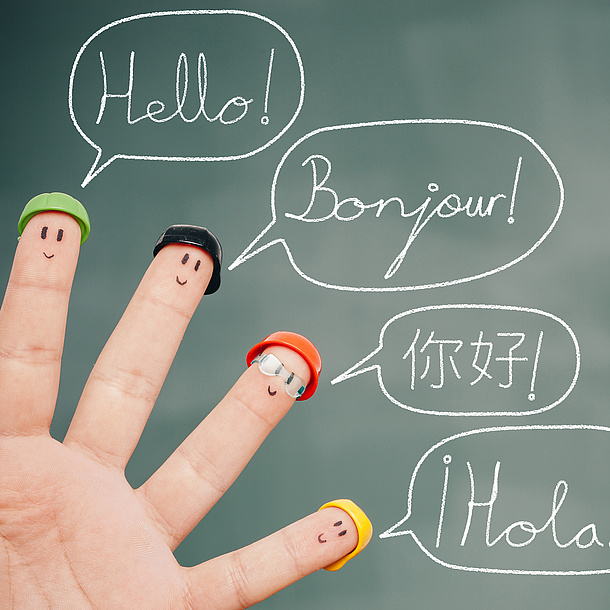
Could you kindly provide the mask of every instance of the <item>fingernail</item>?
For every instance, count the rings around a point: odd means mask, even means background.
[[[213,260],[213,273],[207,288],[204,294],[211,294],[215,292],[219,289],[221,281],[220,272],[221,272],[222,250],[220,243],[213,233],[206,228],[190,225],[172,225],[160,236],[155,245],[153,251],[153,257],[157,255],[162,248],[172,243],[178,243],[192,245],[201,248],[211,256]]]
[[[45,193],[38,195],[30,200],[26,205],[20,217],[18,224],[19,235],[21,235],[26,226],[33,216],[40,212],[53,211],[58,211],[66,213],[75,218],[81,229],[81,245],[85,242],[90,232],[90,221],[87,211],[81,203],[72,197],[63,193],[54,192],[56,193]]]
[[[358,543],[355,549],[337,561],[323,568],[328,571],[334,571],[338,570],[348,561],[360,553],[368,544],[372,537],[373,527],[371,522],[363,511],[352,501],[348,499],[340,499],[324,504],[319,510],[331,507],[337,507],[348,513],[354,522],[358,532]]]

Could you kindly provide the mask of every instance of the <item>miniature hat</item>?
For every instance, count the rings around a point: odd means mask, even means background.
[[[256,357],[267,347],[273,345],[280,345],[285,346],[295,351],[304,358],[310,369],[311,377],[306,389],[302,395],[296,400],[305,400],[311,397],[315,393],[322,367],[321,357],[318,351],[312,343],[302,335],[288,331],[278,331],[269,335],[263,340],[250,349],[246,357],[248,367]]]
[[[220,286],[221,280],[220,274],[221,270],[222,254],[221,246],[217,238],[206,228],[190,225],[172,225],[160,236],[153,250],[153,257],[157,255],[160,250],[167,245],[173,243],[178,243],[192,245],[200,248],[207,252],[213,258],[213,273],[207,288],[204,294],[211,294],[217,291]]]
[[[81,229],[81,245],[85,242],[90,232],[90,221],[87,211],[81,203],[72,197],[66,194],[57,192],[45,193],[36,196],[27,203],[22,213],[18,222],[18,229],[20,236],[26,226],[33,216],[41,212],[52,211],[58,211],[66,213],[74,217]]]

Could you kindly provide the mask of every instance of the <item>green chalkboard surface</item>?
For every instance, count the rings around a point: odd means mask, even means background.
[[[351,498],[365,510],[374,525],[373,539],[363,553],[336,573],[319,571],[259,604],[270,609],[607,608],[610,589],[610,428],[608,364],[610,294],[605,271],[610,260],[608,186],[610,151],[610,3],[597,0],[559,0],[253,1],[215,2],[109,1],[93,5],[67,0],[56,2],[14,2],[3,9],[1,83],[0,273],[6,283],[16,243],[18,217],[27,200],[40,192],[65,191],[88,208],[93,231],[82,249],[71,298],[59,399],[51,433],[62,439],[91,368],[151,260],[154,243],[167,226],[183,222],[209,227],[223,244],[221,290],[204,298],[193,318],[126,474],[134,487],[143,483],[226,393],[244,369],[247,349],[275,330],[294,330],[312,339],[323,357],[323,372],[314,398],[294,404],[234,485],[174,553],[182,565],[192,565],[256,541],[338,498]]]

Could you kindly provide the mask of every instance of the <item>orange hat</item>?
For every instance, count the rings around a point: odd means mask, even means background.
[[[311,377],[303,394],[298,400],[306,400],[315,393],[322,367],[321,357],[317,349],[308,339],[301,335],[290,331],[278,331],[269,335],[262,341],[250,349],[246,357],[246,362],[249,367],[253,360],[267,347],[273,345],[280,345],[285,346],[295,351],[305,359],[310,369]]]

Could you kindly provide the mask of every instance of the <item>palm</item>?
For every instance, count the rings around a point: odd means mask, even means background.
[[[128,601],[137,599],[141,607],[155,608],[161,599],[169,602],[163,607],[179,607],[185,593],[178,566],[171,552],[149,519],[123,474],[68,448],[49,437],[0,438],[0,519],[2,536],[11,543],[5,546],[8,571],[15,574],[10,585],[15,607],[85,607],[90,604],[101,607],[131,607]],[[93,570],[98,575],[92,587],[90,575]],[[26,567],[20,571],[13,569],[19,566]]]

